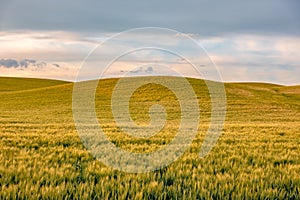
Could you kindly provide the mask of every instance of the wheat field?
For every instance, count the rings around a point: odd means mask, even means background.
[[[203,80],[188,79],[196,94],[200,105],[201,118],[196,138],[184,155],[170,165],[153,172],[143,173],[127,173],[116,170],[100,162],[90,154],[80,140],[74,123],[72,109],[72,99],[73,83],[52,80],[0,77],[0,199],[300,199],[300,86],[285,86],[263,83],[225,83],[227,102],[227,114],[222,134],[216,145],[206,157],[199,158],[199,152],[209,125],[211,104],[207,88]],[[103,130],[112,143],[128,151],[143,153],[154,151],[167,145],[173,138],[180,119],[178,100],[170,90],[150,83],[138,89],[131,98],[130,107],[132,117],[138,124],[149,123],[148,108],[155,102],[164,105],[168,114],[166,127],[159,134],[147,139],[137,139],[124,134],[114,123],[110,105],[110,99],[114,87],[118,79],[104,79],[99,82],[95,99],[97,116]],[[163,78],[178,79],[174,77],[159,77]]]

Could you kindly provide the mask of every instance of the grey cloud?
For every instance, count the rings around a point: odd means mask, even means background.
[[[140,69],[128,71],[131,73],[135,73],[134,74],[138,73],[142,73],[144,71],[142,67],[138,68]]]
[[[21,60],[19,63],[21,67],[25,67],[26,69],[29,65],[33,64],[33,66],[36,62],[36,60],[24,59],[25,60]]]
[[[23,67],[27,68],[28,67],[28,63],[24,60],[20,61],[20,66]]]
[[[37,67],[38,68],[42,68],[46,66],[48,64],[45,62],[41,62],[33,64],[33,66]]]
[[[109,1],[79,1],[67,0],[63,1],[53,0],[49,1],[29,0],[15,0],[7,5],[1,23],[4,30],[28,29],[31,30],[64,30],[81,32],[98,31],[121,31],[132,28],[147,26],[157,26],[171,28],[188,33],[197,33],[203,35],[216,35],[238,33],[288,34],[299,35],[300,32],[299,15],[300,2],[291,0],[282,1],[280,0],[264,0],[242,1],[238,0],[216,1],[218,0],[206,1],[188,0],[184,1],[176,0],[167,0],[163,1],[155,0],[151,1],[145,0],[136,1],[132,0],[122,1],[113,0]],[[34,12],[24,12],[24,10],[34,10]]]
[[[16,68],[20,66],[18,62],[19,61],[17,61],[13,59],[1,59],[0,62],[0,66],[6,67],[8,68],[12,68],[12,67]]]
[[[37,62],[36,60],[27,59],[23,60],[28,63],[33,64]]]
[[[153,67],[149,66],[151,67],[140,67],[140,68],[136,70],[132,70],[128,72],[136,74],[139,73],[152,73],[154,71]]]
[[[146,67],[139,67],[138,69],[134,70],[126,71],[122,70],[119,72],[124,73],[139,74],[151,73],[155,71],[153,68],[154,67],[149,66],[149,67],[144,66]]]
[[[42,68],[46,66],[47,66],[48,63],[44,62],[39,62],[35,60],[29,59],[24,59],[19,61],[14,59],[1,59],[0,62],[0,67],[12,68],[16,68],[20,69],[29,68],[27,67],[32,66],[38,68]],[[53,63],[55,64],[51,64],[56,67],[60,67],[60,65]]]
[[[154,71],[153,67],[149,67],[144,71],[150,73]]]

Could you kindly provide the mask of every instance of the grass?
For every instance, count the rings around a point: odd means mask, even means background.
[[[0,92],[20,91],[46,87],[54,86],[66,83],[68,82],[56,80],[48,80],[33,78],[24,78],[4,77],[0,77]]]
[[[201,111],[201,120],[197,136],[185,154],[169,166],[153,172],[138,174],[133,174],[117,171],[99,162],[85,149],[76,131],[72,115],[72,95],[73,83],[59,81],[35,79],[1,78],[0,79],[0,199],[143,199],[300,199],[300,86],[284,86],[260,83],[226,83],[227,103],[227,115],[222,135],[213,150],[203,159],[199,158],[198,154],[210,121],[210,100],[204,81],[189,78],[198,98]],[[152,84],[140,88],[134,93],[130,103],[132,117],[140,124],[146,124],[150,121],[146,110],[155,102],[165,105],[168,113],[166,126],[161,133],[147,139],[137,139],[124,134],[114,123],[110,108],[110,97],[117,79],[107,79],[101,81],[97,90],[96,101],[96,109],[99,122],[110,140],[118,146],[129,151],[138,152],[151,152],[163,147],[170,142],[178,125],[179,111],[177,99],[168,89]],[[146,96],[150,91],[153,96]]]

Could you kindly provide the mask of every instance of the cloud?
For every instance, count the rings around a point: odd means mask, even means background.
[[[185,0],[187,1],[175,0],[155,0],[149,1],[145,0],[135,1],[134,0],[122,1],[113,0],[109,1],[79,1],[67,0],[63,1],[55,0],[48,1],[28,0],[14,0],[6,3],[6,6],[2,8],[1,26],[2,30],[63,30],[77,32],[117,32],[126,30],[132,28],[150,26],[155,26],[171,28],[187,33],[193,33],[203,35],[219,35],[248,33],[255,34],[265,34],[298,35],[300,30],[299,21],[300,13],[299,15],[300,2],[289,0],[284,1],[278,0],[256,0],[244,2],[239,0],[218,1],[218,0],[205,1]],[[34,12],[23,12],[25,10]]]
[[[54,63],[34,60],[32,59],[23,59],[19,61],[15,59],[2,59],[1,58],[0,63],[4,60],[6,61],[4,63],[8,65],[8,61],[15,61],[12,63],[17,63],[16,66],[18,65],[18,67],[9,67],[2,65],[0,65],[0,76],[19,77],[42,78],[54,79],[58,79],[70,81],[74,81],[77,73],[77,67],[73,66],[69,63]]]
[[[212,60],[219,66],[222,77],[224,81],[252,81],[271,82],[290,85],[295,84],[299,84],[300,54],[300,38],[295,36],[279,35],[275,36],[254,34],[239,34],[227,36],[204,36],[197,34],[189,35],[201,45],[205,48]],[[76,74],[84,59],[98,43],[108,37],[107,33],[99,33],[99,38],[94,34],[88,36],[66,32],[34,32],[26,31],[24,32],[0,32],[0,56],[0,74],[9,76],[20,75],[34,77],[43,77],[68,80],[75,80]],[[147,68],[153,64],[164,64],[178,70],[179,73],[192,76],[195,72],[189,72],[185,64],[185,59],[171,55],[166,51],[153,51],[149,49],[134,51],[123,57],[119,57],[114,65],[107,71],[107,75],[122,75],[121,71],[126,72],[138,70],[140,66],[144,66],[137,75],[153,73],[159,73],[159,69],[153,68],[153,72]],[[106,67],[107,63],[103,62],[108,58],[115,58],[125,49],[139,45],[129,41],[141,37],[150,41],[152,35],[145,35],[139,36],[133,34],[123,40],[111,43],[105,47],[103,51],[95,52],[91,63],[92,67],[85,77],[87,79],[94,78],[96,71]],[[168,42],[166,35],[155,35],[155,42],[164,42],[166,50],[177,45],[185,51],[191,56],[190,61],[198,64],[202,71],[210,67],[209,63],[203,62],[201,56],[195,56],[185,44],[184,42],[179,44],[175,41],[186,37],[185,34],[175,36]],[[58,35],[62,36],[61,40]]]
[[[20,60],[20,66],[23,67],[27,68],[28,67],[28,63],[26,61],[22,60],[21,62]]]
[[[175,37],[183,37],[184,38],[189,37],[193,37],[198,36],[198,34],[186,33],[177,33],[176,32]]]
[[[12,68],[28,68],[28,66],[32,66],[36,68],[42,68],[48,65],[46,64],[48,63],[41,61],[43,62],[39,62],[35,60],[29,59],[24,59],[19,61],[14,59],[1,59],[0,62],[0,67]],[[55,65],[55,66],[58,64],[52,64]]]
[[[91,38],[86,39],[84,35],[80,35],[68,32],[49,32],[51,31],[45,32],[26,31],[16,32],[0,32],[0,53],[1,57],[8,58],[13,57],[19,60],[23,59],[25,57],[33,58],[36,60],[45,60],[49,62],[67,62],[78,61],[79,59],[83,60],[86,55],[100,42],[99,39],[95,39]]]
[[[48,64],[45,62],[39,62],[41,63],[36,63],[32,65],[36,67],[38,68],[42,68],[46,66]]]
[[[15,67],[13,68],[17,68],[21,65],[18,63],[19,62],[13,59],[1,59],[0,62],[0,66],[6,67],[8,68]]]
[[[147,67],[147,70],[146,68],[145,72],[150,73],[152,73],[154,71],[153,67],[149,66],[151,67]]]
[[[51,65],[51,63],[47,63],[43,61],[38,61],[31,59],[23,59],[19,61],[15,59],[1,59],[0,62],[0,67],[9,68],[16,68],[14,69],[24,70],[24,68],[32,67],[32,69],[37,70],[41,69],[49,65]],[[52,65],[56,67],[57,68],[61,67],[60,66],[59,64],[53,63]]]
[[[19,63],[20,66],[23,67],[27,68],[28,66],[32,64],[33,65],[37,64],[36,63],[36,60],[24,59],[25,60],[21,60]]]
[[[299,80],[300,66],[300,38],[296,37],[276,36],[242,35],[238,35],[226,38],[206,38],[199,40],[208,53],[214,63],[216,63],[220,70],[220,73],[224,81],[248,81],[269,82],[289,85],[300,84]]]
[[[127,71],[123,70],[119,71],[122,73],[137,74],[150,74],[154,72],[155,71],[153,67],[151,66],[146,67],[148,66],[141,66],[143,67],[139,67],[138,69]]]

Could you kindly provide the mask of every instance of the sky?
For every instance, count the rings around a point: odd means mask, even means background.
[[[100,71],[106,69],[109,58],[119,57],[105,73],[120,76],[124,73],[147,75],[160,71],[161,74],[165,66],[172,66],[172,69],[191,76],[195,73],[182,63],[182,57],[170,56],[170,52],[145,49],[122,55],[122,50],[134,49],[144,44],[151,45],[158,44],[166,50],[173,49],[183,52],[184,56],[196,63],[205,75],[206,71],[215,65],[223,82],[267,82],[288,85],[300,85],[300,2],[296,0],[255,0],[251,1],[229,0],[225,1],[177,0],[129,0],[125,1],[67,0],[62,1],[54,0],[0,0],[0,76],[31,77],[59,79],[73,81],[78,80],[77,74],[84,68],[86,72],[83,78],[87,79],[97,77]],[[146,28],[144,31],[135,31],[123,32],[129,30],[144,27],[162,27],[161,32],[157,29],[153,32]],[[190,38],[203,49],[195,50],[193,45],[188,42]],[[208,64],[208,57],[214,65]],[[169,69],[164,72],[169,74]],[[147,43],[153,40],[153,44]],[[90,58],[86,56],[93,54]]]

